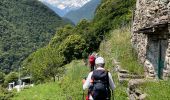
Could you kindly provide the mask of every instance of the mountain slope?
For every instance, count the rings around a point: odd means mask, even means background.
[[[67,13],[64,17],[69,19],[76,24],[77,23],[82,19],[84,19],[91,20],[94,16],[95,11],[97,7],[100,3],[100,0],[93,0],[89,2],[82,7],[80,9],[71,11]]]
[[[74,27],[70,26],[66,26],[58,31],[54,37],[51,40],[48,45],[44,47],[29,55],[29,57],[23,61],[22,65],[25,69],[26,74],[32,73],[32,75],[34,82],[43,82],[47,80],[52,78],[55,73],[55,75],[60,74],[60,71],[55,72],[49,69],[53,69],[60,70],[58,69],[63,66],[59,65],[64,65],[70,62],[71,60],[76,59],[80,59],[85,53],[88,54],[92,52],[93,51],[97,51],[101,42],[109,33],[108,32],[112,30],[121,26],[121,23],[126,22],[130,22],[131,20],[131,12],[129,9],[134,6],[132,5],[135,3],[134,0],[127,1],[123,2],[123,0],[102,0],[102,4],[97,8],[94,19],[90,22],[86,20],[83,20],[78,24]],[[57,59],[60,58],[65,58],[60,61],[62,62],[57,62],[58,60]],[[54,74],[53,75],[48,75],[50,72]],[[40,70],[38,74],[36,70]],[[125,25],[127,24],[129,23],[125,23]],[[44,62],[43,64],[41,63]]]
[[[54,11],[54,12],[60,16],[64,16],[64,14],[67,13],[58,8],[54,5],[53,5],[46,1],[42,1],[43,5],[44,4]],[[40,1],[41,1],[42,0],[40,0]]]
[[[62,18],[57,15],[51,10],[44,5],[42,3],[35,0],[11,0],[13,1],[5,0],[0,0],[0,51],[0,63],[1,69],[5,71],[6,72],[8,72],[15,69],[19,66],[21,61],[25,59],[30,53],[43,46],[47,43],[56,31],[57,27],[60,27],[66,24],[66,23]]]
[[[38,0],[42,2],[57,13],[58,14],[63,17],[65,14],[72,10],[75,10],[80,8],[85,4],[91,0]]]

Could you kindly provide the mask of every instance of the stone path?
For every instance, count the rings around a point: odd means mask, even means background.
[[[130,100],[145,100],[145,99],[147,95],[140,90],[138,88],[139,85],[145,82],[144,77],[145,79],[144,75],[135,75],[131,73],[127,70],[122,69],[120,65],[120,62],[119,62],[115,60],[113,60],[113,62],[115,66],[118,77],[119,83],[121,84],[125,82],[128,82],[127,92],[129,99]]]

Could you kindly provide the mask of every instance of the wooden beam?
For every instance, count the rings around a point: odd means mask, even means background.
[[[157,32],[155,31],[161,30],[165,30],[163,28],[169,27],[168,28],[170,27],[170,23],[158,23],[160,24],[156,24],[150,27],[144,28],[142,28],[136,31],[134,31],[134,33],[138,33],[149,34],[154,34]],[[169,30],[170,32],[170,29]]]

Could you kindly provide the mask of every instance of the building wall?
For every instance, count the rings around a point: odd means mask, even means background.
[[[133,31],[131,41],[133,46],[136,50],[138,54],[138,58],[143,65],[144,65],[145,71],[146,76],[150,78],[155,78],[159,76],[161,78],[168,79],[170,76],[170,27],[165,25],[164,27],[159,26],[159,24],[165,24],[170,22],[170,0],[137,0],[135,14],[134,12]],[[144,29],[144,31],[142,32],[138,30]],[[150,33],[149,29],[153,30]],[[156,27],[155,29],[155,25],[157,25]],[[168,29],[169,27],[169,31]]]
[[[169,21],[170,21],[169,14],[167,13],[170,13],[169,11],[170,7],[170,0],[137,0],[135,13],[134,14],[133,31],[136,31],[143,28],[151,27],[156,24],[165,23]]]

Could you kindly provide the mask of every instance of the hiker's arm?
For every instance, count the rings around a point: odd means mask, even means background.
[[[90,72],[87,78],[85,83],[83,85],[83,90],[84,90],[90,86],[90,82],[92,74],[92,72]]]
[[[111,75],[109,71],[108,75],[109,77],[109,84],[111,89],[114,90],[115,86],[115,84],[114,83]]]

